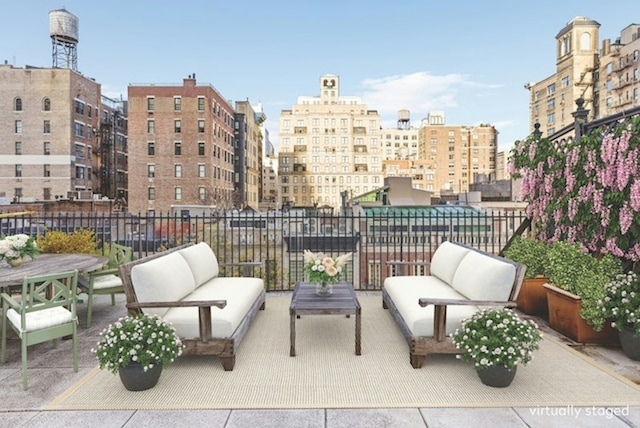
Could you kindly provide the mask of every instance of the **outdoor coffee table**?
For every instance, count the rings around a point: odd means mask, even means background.
[[[296,318],[302,315],[345,315],[349,316],[355,313],[355,355],[361,355],[361,307],[354,290],[352,284],[344,282],[334,284],[332,295],[325,297],[318,296],[315,291],[315,284],[307,283],[297,283],[294,290],[289,310],[290,314],[290,356],[296,356],[295,343],[296,335],[295,326]]]

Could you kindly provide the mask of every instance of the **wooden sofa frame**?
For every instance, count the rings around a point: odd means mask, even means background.
[[[426,356],[430,354],[458,354],[462,352],[455,347],[450,337],[446,337],[447,306],[454,305],[495,306],[512,308],[517,306],[516,300],[525,275],[526,266],[511,260],[462,244],[455,244],[480,253],[487,256],[512,264],[516,267],[515,277],[508,301],[456,299],[421,298],[416,303],[423,307],[434,304],[434,336],[414,336],[390,297],[383,287],[382,292],[383,302],[383,308],[388,310],[399,326],[409,346],[410,354],[410,362],[413,368],[421,368]]]
[[[232,371],[235,364],[235,354],[252,321],[256,317],[258,310],[265,310],[266,294],[264,290],[252,306],[231,337],[225,338],[212,338],[211,307],[225,308],[226,300],[183,301],[169,302],[138,302],[137,297],[131,279],[131,271],[134,266],[163,256],[195,244],[189,243],[127,263],[119,267],[127,301],[126,305],[130,315],[135,316],[144,312],[142,308],[198,307],[199,315],[199,337],[191,339],[181,339],[184,345],[183,355],[210,355],[219,357],[225,371]],[[247,262],[239,263],[220,264],[220,267],[237,266],[242,266],[247,268],[260,266],[261,262]]]

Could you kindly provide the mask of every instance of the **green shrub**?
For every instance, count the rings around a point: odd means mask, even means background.
[[[67,254],[72,253],[97,254],[99,253],[95,232],[87,229],[77,229],[71,233],[67,233],[59,231],[49,231],[44,235],[38,236],[37,241],[39,247],[43,253]]]

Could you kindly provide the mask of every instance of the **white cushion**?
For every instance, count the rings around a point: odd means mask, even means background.
[[[26,313],[26,326],[21,327],[21,314],[12,308],[7,311],[7,319],[20,331],[33,331],[68,323],[72,320],[72,315],[70,311],[63,307],[60,306]]]
[[[432,257],[430,265],[430,274],[440,279],[448,284],[452,284],[454,276],[460,262],[471,250],[447,241],[441,243]]]
[[[173,252],[152,260],[134,266],[131,271],[131,281],[135,290],[138,302],[150,302],[154,301],[167,302],[174,302],[179,301],[192,292],[196,286],[195,281],[188,264],[184,257],[176,252]],[[143,308],[143,312],[161,316],[167,312],[167,308]]]
[[[212,307],[212,337],[217,338],[226,338],[231,337],[256,300],[264,289],[263,279],[247,277],[218,277],[210,280],[199,287],[192,293],[184,299],[185,301],[208,300],[227,300],[227,306],[223,309]],[[172,323],[181,338],[188,339],[199,337],[198,310],[196,306],[189,308],[172,308],[162,318]]]
[[[471,251],[460,263],[451,284],[454,289],[471,300],[493,300],[504,301],[508,300],[514,283],[516,272],[515,266],[507,262],[473,251]]]
[[[112,274],[105,275],[97,276],[94,279],[93,286],[94,290],[97,290],[110,288],[119,287],[123,285],[121,278],[119,276]]]
[[[458,293],[447,284],[433,276],[399,276],[385,278],[384,288],[398,310],[411,332],[413,336],[425,336],[432,337],[434,333],[433,325],[434,313],[434,306],[421,307],[418,303],[419,299],[424,297],[435,298],[467,300],[464,296]],[[464,306],[452,305],[447,307],[447,318],[445,334],[449,335],[461,326],[462,320],[471,316],[478,308],[474,306]]]
[[[212,249],[204,242],[202,242],[178,251],[186,260],[194,277],[197,287],[209,280],[219,275],[219,267],[217,259]]]

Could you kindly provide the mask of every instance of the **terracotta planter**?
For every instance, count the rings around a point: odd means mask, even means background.
[[[549,320],[550,327],[577,342],[583,343],[606,344],[616,344],[619,342],[617,330],[610,326],[610,323],[605,323],[601,331],[596,331],[579,315],[582,305],[580,297],[547,283],[543,285],[547,292],[547,297]]]
[[[534,278],[526,278],[524,279],[520,290],[517,299],[518,308],[523,312],[530,315],[542,315],[546,317],[548,313],[547,294],[544,284],[548,282],[548,278],[542,277],[538,277]]]

